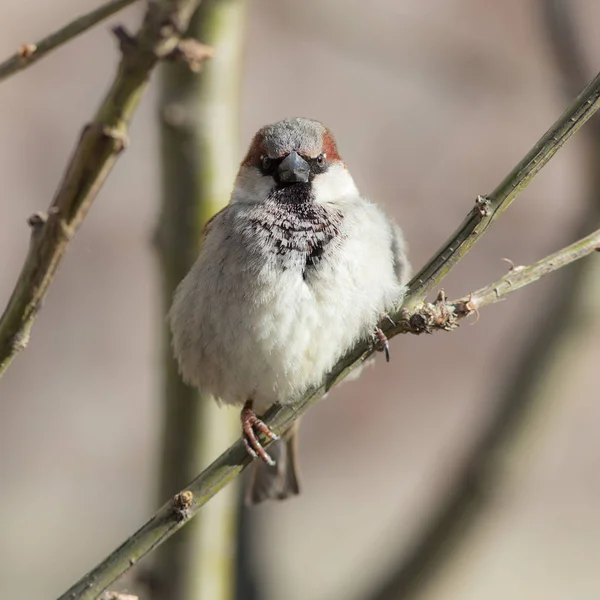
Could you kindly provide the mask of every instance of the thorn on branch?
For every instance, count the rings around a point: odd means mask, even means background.
[[[212,58],[214,54],[213,48],[200,42],[193,38],[184,38],[178,43],[172,51],[168,54],[166,58],[171,60],[184,62],[189,67],[192,72],[199,73],[205,60]]]
[[[500,260],[507,262],[509,266],[509,272],[514,270],[515,269],[515,265],[513,261],[511,259],[507,258],[503,258]]]
[[[175,495],[173,499],[174,510],[177,517],[179,521],[183,521],[187,520],[190,516],[190,512],[189,510],[192,504],[193,498],[193,494],[190,490],[186,490]]]

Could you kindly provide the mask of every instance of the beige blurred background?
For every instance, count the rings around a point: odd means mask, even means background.
[[[256,0],[250,3],[239,156],[257,127],[285,116],[300,115],[322,119],[335,133],[339,148],[362,190],[388,208],[404,227],[415,267],[420,267],[462,220],[476,196],[494,188],[566,106],[535,0],[373,0],[369,3],[346,0]],[[149,517],[157,505],[155,494],[160,439],[159,304],[157,265],[149,242],[159,203],[156,79],[131,125],[131,146],[118,163],[68,253],[35,326],[30,344],[0,382],[0,599],[39,600],[56,597]],[[454,475],[493,408],[495,394],[552,287],[551,278],[483,311],[479,322],[449,334],[394,339],[391,366],[380,359],[358,382],[341,386],[306,417],[301,438],[305,483],[301,498],[256,510],[255,565],[271,600],[359,600],[396,560]],[[600,396],[598,389],[600,322],[582,325],[567,374],[549,391],[545,414],[509,465],[506,481],[478,528],[426,595],[429,600],[522,598],[552,600],[600,597]],[[0,304],[6,304],[28,245],[27,215],[48,206],[80,129],[94,111],[113,74],[119,54],[106,22],[30,69],[0,84]],[[559,154],[443,285],[450,296],[461,295],[504,274],[503,256],[525,265],[571,241],[570,229],[587,195],[582,179],[584,147],[579,135]],[[3,0],[0,23],[0,57],[9,56],[20,43],[36,40],[97,3],[88,0],[32,1]],[[600,4],[594,0],[572,1],[591,68],[600,67]],[[137,6],[112,19],[136,27],[143,7]]]

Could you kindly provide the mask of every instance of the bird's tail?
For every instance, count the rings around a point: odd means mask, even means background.
[[[297,420],[292,427],[280,439],[269,446],[268,451],[277,464],[272,467],[260,460],[255,460],[251,468],[252,472],[246,493],[246,504],[257,504],[269,499],[282,500],[300,493],[298,470],[297,436],[298,422]]]

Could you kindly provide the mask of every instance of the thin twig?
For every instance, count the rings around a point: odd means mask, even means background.
[[[370,600],[388,600],[420,598],[427,587],[445,569],[452,568],[453,558],[465,543],[501,491],[510,470],[507,460],[533,431],[537,434],[540,421],[548,418],[544,411],[548,404],[548,386],[570,372],[572,364],[558,357],[571,354],[575,336],[580,339],[582,320],[593,315],[582,315],[581,305],[599,263],[591,265],[581,261],[562,272],[553,292],[544,301],[534,316],[534,326],[518,353],[510,353],[513,367],[499,377],[494,387],[495,407],[493,414],[483,427],[458,473],[436,507],[419,528],[410,543],[401,553],[394,568],[366,597]],[[587,81],[586,62],[568,0],[539,0],[539,8],[555,61],[561,76],[560,80],[567,99],[572,97]],[[573,229],[572,238],[579,238],[592,229],[600,227],[600,204],[598,200],[600,153],[600,121],[596,112],[584,130],[589,154],[581,163],[585,171],[578,176],[588,182],[590,196]],[[462,298],[463,302],[471,300],[477,308],[479,296],[502,295],[504,280],[518,282],[518,277],[527,277],[527,272],[513,265],[512,270],[497,284],[473,293],[473,298]]]
[[[572,97],[581,88],[582,82],[586,81],[592,71],[589,66],[582,43],[582,37],[574,21],[573,8],[573,3],[565,0],[538,0],[540,13],[546,34],[550,42],[550,48],[560,76],[560,83],[567,98]],[[591,126],[593,136],[600,137],[600,120],[596,117],[590,124],[588,132]]]
[[[0,81],[32,65],[55,49],[65,44],[94,26],[101,21],[106,19],[137,0],[111,0],[101,6],[86,14],[81,16],[57,31],[49,35],[36,43],[25,43],[20,46],[15,54],[0,64]]]
[[[200,0],[164,0],[150,3],[143,23],[137,35],[131,36],[122,26],[115,29],[121,48],[122,56],[115,79],[91,123],[84,128],[56,194],[46,214],[35,213],[29,220],[32,231],[28,254],[9,302],[0,320],[0,377],[17,354],[26,347],[33,322],[70,241],[87,213],[93,201],[126,144],[128,124],[147,85],[150,73],[161,58],[182,57],[177,51],[181,36]]]
[[[233,479],[249,464],[250,460],[240,439],[221,455],[181,492],[168,502],[142,527],[62,596],[59,600],[94,600],[98,595],[146,554],[164,542],[197,513],[204,504]],[[394,327],[388,325],[388,337],[416,329],[414,315],[423,314],[423,318],[416,320],[432,328],[448,329],[454,326],[443,311],[436,314],[444,316],[437,328],[427,320],[431,312],[430,306],[440,309],[447,304],[441,295],[435,305],[423,304],[424,291],[432,288],[429,278],[438,283],[481,234],[475,230],[465,238],[465,229],[461,226],[456,235],[429,265],[411,284],[404,305],[392,318],[399,324]],[[597,110],[600,104],[600,76],[599,74],[527,156],[495,192],[497,198],[503,195],[502,190],[513,190],[504,195],[512,198],[525,187],[541,167],[529,164],[531,155],[545,156],[544,165],[571,134]],[[263,417],[275,433],[283,433],[311,406],[369,356],[373,350],[367,341],[359,344],[339,361],[322,385],[308,392],[295,405],[274,407]],[[518,271],[521,275],[513,285],[514,289],[523,286],[523,276],[533,282],[543,275],[597,249],[600,244],[600,231],[530,267]],[[449,308],[465,316],[476,309],[467,304],[477,297],[477,308],[493,300],[484,287],[479,293],[450,304]],[[504,278],[496,285],[501,285],[503,296],[512,290]],[[486,213],[489,209],[486,201],[478,201],[476,211]],[[468,248],[460,247],[460,255],[455,252],[459,241],[469,243]],[[472,217],[473,210],[466,222]]]
[[[472,314],[477,314],[480,308],[499,302],[508,294],[536,281],[548,274],[580,259],[596,251],[600,251],[600,229],[530,266],[513,266],[502,278],[459,299],[452,301],[447,301],[442,291],[435,302],[423,304],[415,310],[402,309],[397,326],[387,333],[388,337],[401,333],[431,333],[436,330],[451,330],[457,326],[459,320]]]
[[[441,281],[454,266],[473,246],[489,227],[508,207],[516,197],[568,139],[572,135],[597,111],[600,101],[600,73],[577,97],[555,123],[512,171],[496,188],[489,196],[479,196],[474,207],[458,229],[431,260],[414,276],[409,286],[411,291],[410,298],[404,305],[408,308],[413,308],[425,299],[428,293],[436,289]]]

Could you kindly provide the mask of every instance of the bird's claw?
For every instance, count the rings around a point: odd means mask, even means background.
[[[375,331],[375,346],[376,350],[385,352],[386,362],[390,363],[390,350],[389,341],[387,337],[383,331],[379,326],[376,326]],[[387,320],[394,328],[395,323],[387,313],[382,316],[382,320]]]
[[[272,431],[264,422],[257,417],[252,408],[252,402],[250,401],[245,404],[241,414],[242,428],[242,439],[247,452],[254,459],[259,458],[265,462],[268,466],[275,466],[275,462],[265,450],[257,436],[256,431],[263,433],[272,440],[279,440],[279,436]]]

